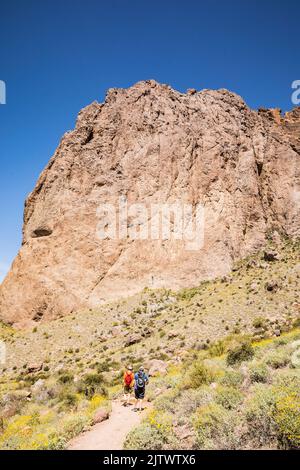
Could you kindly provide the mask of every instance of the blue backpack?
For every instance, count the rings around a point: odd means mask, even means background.
[[[138,373],[138,377],[136,383],[137,387],[139,390],[143,390],[145,387],[145,381],[144,374],[142,373]]]

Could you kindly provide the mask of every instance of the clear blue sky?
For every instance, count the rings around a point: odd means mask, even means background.
[[[14,257],[20,245],[24,197],[32,190],[39,174],[53,153],[63,133],[73,127],[78,111],[95,99],[102,102],[107,87],[127,87],[139,80],[153,78],[183,91],[190,87],[201,88],[227,88],[240,94],[251,107],[280,107],[285,110],[291,108],[291,82],[300,78],[300,49],[299,40],[300,0],[162,0],[140,1],[110,0],[2,0],[0,8],[0,80],[5,80],[7,87],[7,105],[0,105],[0,168],[1,172],[0,201],[1,226],[0,235],[0,277]]]

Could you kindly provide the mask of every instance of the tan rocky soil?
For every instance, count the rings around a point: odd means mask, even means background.
[[[94,307],[105,301],[133,294],[148,286],[154,288],[165,287],[175,289],[199,284],[201,280],[225,274],[231,269],[234,261],[255,251],[265,243],[267,235],[274,230],[292,236],[299,235],[300,182],[299,177],[299,108],[282,117],[277,110],[251,111],[240,97],[226,90],[189,91],[185,95],[152,80],[138,83],[129,89],[110,89],[103,104],[95,102],[80,112],[75,130],[65,134],[57,150],[40,177],[34,190],[27,198],[24,217],[23,243],[10,271],[0,288],[0,319],[20,326],[45,319],[52,319],[81,308]],[[130,236],[120,240],[100,240],[95,236],[99,220],[98,206],[103,203],[117,204],[120,196],[125,196],[129,204],[143,202],[148,208],[151,203],[189,203],[195,209],[198,203],[205,207],[204,246],[199,251],[188,251],[182,240],[133,240]],[[126,228],[137,229],[133,217]]]

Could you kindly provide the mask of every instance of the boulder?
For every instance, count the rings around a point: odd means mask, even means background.
[[[167,363],[161,360],[156,359],[152,359],[147,365],[147,369],[149,370],[149,376],[166,375],[167,373],[168,367]]]
[[[171,339],[172,339],[178,336],[178,332],[177,332],[173,330],[171,330],[168,334],[168,338]]]
[[[16,390],[5,395],[2,399],[1,413],[1,417],[7,419],[17,414],[21,409],[25,402],[30,400],[31,394],[30,390]]]
[[[34,394],[38,392],[44,388],[45,388],[45,380],[43,379],[38,379],[31,387],[31,393]]]
[[[49,396],[48,390],[47,389],[45,385],[45,381],[43,379],[39,379],[32,385],[31,390],[32,397],[38,402],[44,402],[48,400]]]
[[[27,369],[28,373],[36,373],[42,370],[43,368],[43,363],[30,363],[32,364],[28,365]]]
[[[266,290],[270,292],[274,292],[278,290],[279,289],[279,285],[277,281],[273,280],[269,280],[271,281],[267,281],[265,285]]]
[[[128,347],[141,341],[141,335],[135,334],[131,335],[130,335],[125,342],[125,347]]]
[[[93,423],[94,425],[102,422],[108,419],[109,419],[109,413],[106,409],[102,408],[101,408],[97,410],[93,418]]]
[[[255,282],[252,282],[249,287],[249,291],[254,293],[258,293],[257,292],[259,288],[259,285]]]

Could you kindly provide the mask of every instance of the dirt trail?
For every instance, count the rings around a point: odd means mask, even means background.
[[[128,433],[136,426],[140,423],[142,417],[146,410],[143,413],[133,412],[133,406],[124,407],[120,402],[114,401],[112,403],[112,411],[109,419],[101,423],[97,424],[90,430],[76,437],[69,443],[68,450],[122,450],[125,439]]]

